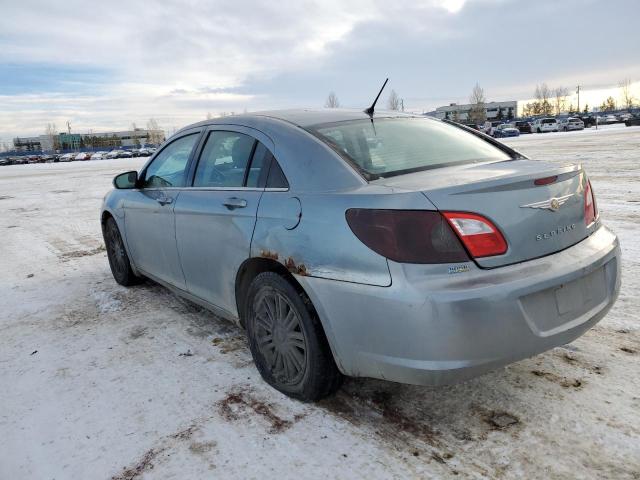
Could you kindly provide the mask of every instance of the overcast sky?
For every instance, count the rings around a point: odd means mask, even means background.
[[[19,135],[44,133],[46,122],[55,122],[60,131],[70,119],[74,131],[126,129],[135,121],[141,127],[153,116],[167,130],[222,112],[295,107],[322,107],[329,91],[335,91],[343,107],[367,107],[386,76],[409,110],[424,111],[451,102],[466,102],[473,85],[478,81],[491,101],[530,98],[537,82],[570,87],[601,88],[613,86],[625,78],[640,80],[640,0],[379,0],[265,1],[165,0],[156,4],[136,0],[84,1],[19,0],[0,2],[0,141]]]

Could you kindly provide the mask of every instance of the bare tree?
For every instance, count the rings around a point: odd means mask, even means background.
[[[627,109],[632,108],[635,102],[635,99],[631,90],[631,81],[628,79],[624,79],[619,85],[621,92],[623,104]]]
[[[486,120],[486,100],[484,91],[482,87],[477,83],[474,87],[470,96],[469,101],[472,105],[468,115],[469,116],[469,120],[477,125],[483,124]]]
[[[51,149],[55,151],[59,148],[59,144],[58,140],[57,131],[55,123],[47,123],[45,130],[45,135],[47,136],[49,144],[51,145]]]
[[[325,108],[338,108],[340,107],[340,103],[338,98],[336,94],[332,91],[333,92],[330,92],[325,102]]]
[[[160,144],[164,139],[164,132],[160,128],[157,121],[153,118],[150,118],[147,123],[148,137],[149,143],[156,145]]]
[[[390,93],[387,104],[389,110],[393,110],[396,111],[400,109],[401,100],[395,91],[396,90],[392,90]]]
[[[554,106],[556,115],[559,115],[565,109],[567,96],[570,94],[567,88],[562,86],[560,86],[553,89]]]
[[[536,86],[534,95],[536,99],[534,103],[534,114],[551,115],[553,111],[553,107],[550,101],[551,95],[551,91],[545,82],[541,84]]]
[[[615,100],[612,96],[610,96],[604,101],[603,101],[600,107],[601,111],[613,111],[617,108]]]

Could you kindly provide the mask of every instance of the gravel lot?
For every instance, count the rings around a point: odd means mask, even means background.
[[[578,132],[524,136],[506,141],[530,157],[560,163],[582,162],[589,171],[603,219],[620,237],[623,250],[623,287],[617,304],[600,324],[573,343],[457,386],[438,388],[415,387],[365,379],[349,380],[335,397],[315,405],[292,401],[265,385],[255,370],[242,331],[150,282],[128,290],[115,284],[109,271],[98,222],[99,205],[115,173],[142,166],[143,159],[16,166],[0,168],[0,440],[0,479],[259,478],[640,478],[640,301],[637,295],[640,285],[640,127],[613,127]]]

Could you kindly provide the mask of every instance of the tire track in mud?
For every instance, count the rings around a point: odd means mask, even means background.
[[[198,428],[194,425],[170,435],[163,437],[156,445],[145,452],[138,461],[129,466],[123,467],[121,472],[112,476],[110,480],[134,480],[138,478],[148,471],[153,469],[159,458],[178,443],[188,441]]]
[[[356,427],[356,431],[367,438],[375,438],[379,444],[392,451],[407,463],[434,463],[451,475],[458,475],[465,472],[491,477],[497,474],[490,465],[468,457],[465,452],[477,442],[485,441],[492,431],[516,437],[524,424],[517,415],[498,409],[494,410],[480,406],[472,401],[456,414],[466,420],[461,423],[448,423],[446,418],[439,418],[436,409],[431,410],[429,401],[411,405],[394,383],[380,386],[381,382],[364,379],[349,379],[345,387],[333,397],[321,401],[318,405],[331,415],[343,419]]]
[[[296,414],[290,419],[284,418],[277,413],[275,404],[262,400],[255,396],[251,389],[246,387],[237,387],[231,389],[221,401],[217,402],[218,412],[221,417],[228,422],[247,421],[251,420],[256,416],[264,420],[269,424],[268,433],[273,434],[283,433],[305,417],[306,413]]]
[[[244,422],[258,423],[270,435],[277,435],[285,432],[301,420],[306,417],[306,413],[295,414],[290,418],[286,418],[279,413],[276,404],[260,398],[250,386],[241,385],[232,387],[223,398],[214,404],[215,413],[203,416],[191,422],[190,426],[175,433],[162,437],[158,440],[135,461],[126,466],[122,467],[122,471],[112,476],[110,480],[135,480],[152,470],[162,462],[170,458],[172,453],[186,444],[188,453],[194,455],[202,455],[204,460],[211,460],[211,452],[216,449],[218,442],[214,440],[206,440],[200,441],[192,439],[195,435],[202,431],[208,422],[217,422],[221,419],[229,423]]]

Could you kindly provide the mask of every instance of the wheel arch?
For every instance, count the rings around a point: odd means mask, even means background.
[[[273,259],[260,257],[252,257],[245,260],[240,266],[237,272],[235,282],[235,298],[239,321],[241,326],[245,329],[245,300],[251,283],[256,276],[264,272],[273,272],[279,274],[290,282],[299,293],[303,293],[308,296],[300,284],[285,266]]]
[[[287,267],[272,258],[256,257],[251,257],[244,261],[241,265],[236,275],[235,286],[235,296],[239,322],[242,327],[246,329],[245,318],[245,299],[252,281],[258,275],[264,272],[273,272],[279,274],[289,282],[299,294],[303,294],[320,324],[324,338],[340,371],[344,372],[339,352],[336,350],[335,339],[313,302],[312,297],[303,287]]]

